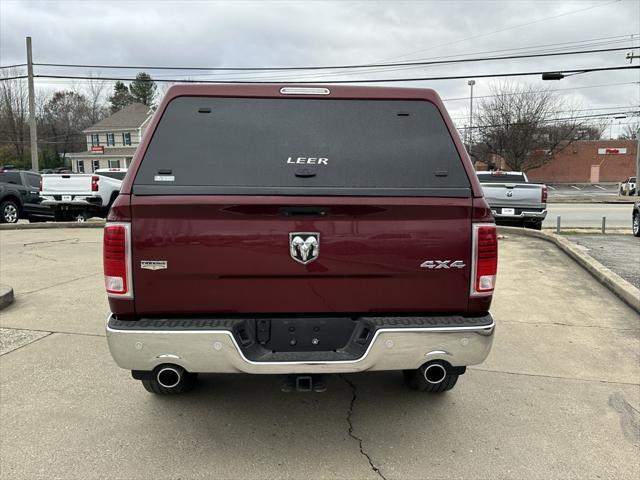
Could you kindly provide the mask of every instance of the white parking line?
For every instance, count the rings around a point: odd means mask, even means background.
[[[571,187],[577,190],[581,190],[581,188],[576,187],[578,186],[572,185],[571,186]]]
[[[556,188],[552,186],[548,185],[548,188],[552,190],[556,190]]]
[[[595,185],[593,186],[602,190],[606,190],[605,188],[598,185]]]

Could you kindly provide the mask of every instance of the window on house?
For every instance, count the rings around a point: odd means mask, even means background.
[[[82,160],[78,160],[77,163],[77,169],[78,173],[83,173],[85,172],[84,165],[84,161]]]
[[[92,171],[94,172],[100,168],[100,161],[98,160],[92,160]]]
[[[94,146],[99,146],[100,144],[99,139],[99,135],[97,134],[92,134],[91,137],[91,145]]]
[[[128,132],[124,133],[122,133],[122,141],[123,145],[131,145],[131,134]]]
[[[107,133],[106,138],[107,136],[107,146],[115,146],[115,138],[113,133]]]
[[[108,167],[111,168],[120,168],[120,160],[118,159],[114,160],[109,160],[108,163]]]

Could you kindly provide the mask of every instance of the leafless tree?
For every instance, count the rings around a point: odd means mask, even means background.
[[[476,150],[478,156],[488,158],[496,155],[502,158],[509,168],[518,171],[526,171],[539,167],[548,162],[559,152],[575,141],[598,134],[583,121],[578,116],[576,107],[565,101],[547,89],[532,90],[530,86],[508,83],[501,83],[491,86],[492,96],[480,102],[478,114],[475,120],[477,131],[474,136],[479,145]]]
[[[158,88],[156,94],[158,102],[159,104],[162,99],[163,99],[167,92],[172,86],[177,85],[177,83],[163,82],[162,82],[158,84]]]
[[[95,75],[91,74],[88,83],[81,93],[86,97],[89,107],[89,119],[92,125],[103,119],[109,114],[107,94],[111,87],[111,83],[104,80],[100,80],[99,74]]]
[[[92,102],[83,95],[73,91],[58,91],[47,101],[42,110],[41,126],[39,130],[39,136],[44,139],[42,151],[46,166],[58,166],[65,157],[67,153],[80,150],[86,145],[82,131],[92,124],[91,115]]]
[[[4,70],[0,79],[0,149],[4,150],[2,162],[6,164],[12,164],[22,167],[26,166],[29,154],[28,107],[28,91],[25,79],[16,79],[8,80],[7,78],[21,75],[17,70]]]
[[[640,120],[634,120],[636,121],[629,122],[623,129],[620,135],[620,139],[638,139],[638,135],[640,131]]]

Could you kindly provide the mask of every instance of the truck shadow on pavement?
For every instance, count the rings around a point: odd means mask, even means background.
[[[158,416],[163,416],[165,426],[174,436],[196,442],[203,448],[235,450],[241,448],[243,453],[267,459],[269,464],[290,464],[293,459],[304,457],[308,468],[331,471],[340,472],[341,477],[345,475],[344,462],[354,462],[354,454],[363,456],[354,465],[353,475],[361,476],[364,468],[369,468],[373,476],[384,477],[384,467],[372,452],[382,447],[392,453],[394,448],[406,448],[407,442],[413,443],[405,434],[405,423],[421,422],[423,428],[433,432],[433,441],[446,427],[456,398],[455,394],[430,395],[410,390],[405,386],[400,372],[377,372],[345,375],[355,388],[338,375],[327,375],[326,380],[328,390],[323,393],[281,392],[281,375],[210,374],[200,375],[198,388],[182,396],[160,397],[149,395],[146,402],[149,408],[139,407],[140,421],[149,424],[157,421]]]

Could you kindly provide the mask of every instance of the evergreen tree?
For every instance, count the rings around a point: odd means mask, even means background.
[[[130,104],[134,101],[134,98],[130,92],[128,87],[121,81],[117,81],[114,86],[114,94],[109,99],[111,105],[110,109],[112,114]]]
[[[130,84],[130,92],[134,99],[134,101],[142,103],[146,105],[151,106],[153,103],[157,88],[150,75],[144,72],[141,72],[136,75],[136,79]]]

